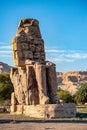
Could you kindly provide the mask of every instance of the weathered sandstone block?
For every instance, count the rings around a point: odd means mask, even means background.
[[[42,104],[38,105],[25,105],[21,107],[22,106],[18,105],[16,106],[17,112],[12,112],[12,114],[26,114],[24,115],[29,116],[33,118],[38,118],[51,119],[58,118],[71,117],[75,117],[76,113],[76,108],[75,104],[71,103],[65,103],[61,104],[50,104],[40,105]]]
[[[16,35],[17,36],[13,38],[12,41],[12,46],[13,54],[14,62],[16,66],[25,66],[25,61],[28,59],[38,61],[44,61],[45,59],[44,46],[44,42],[41,37],[41,34],[39,28],[39,22],[37,20],[31,19],[25,19],[21,20],[21,21],[18,27],[18,29]],[[44,53],[44,55],[42,58],[42,54],[40,53]]]

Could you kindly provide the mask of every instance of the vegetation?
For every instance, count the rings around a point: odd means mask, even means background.
[[[85,104],[87,101],[87,83],[82,83],[80,88],[78,90],[75,95],[72,96],[70,93],[61,89],[60,88],[57,92],[57,95],[59,99],[64,101],[65,103],[74,102],[77,104]]]
[[[0,103],[4,101],[5,100],[9,100],[11,98],[11,94],[13,90],[13,86],[11,82],[9,74],[0,74]]]
[[[57,95],[59,99],[64,101],[66,103],[73,102],[73,96],[71,96],[71,94],[67,91],[65,91],[61,89],[60,88],[57,92]]]
[[[79,116],[80,120],[82,118],[83,119],[87,119],[87,105],[81,105],[77,106],[76,110],[77,112],[76,117],[78,118]]]
[[[87,83],[82,83],[81,86],[74,96],[74,99],[77,104],[85,104],[87,101]]]

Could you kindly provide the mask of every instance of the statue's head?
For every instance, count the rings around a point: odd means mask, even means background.
[[[20,22],[18,27],[19,27],[32,26],[30,25],[34,26],[38,26],[39,23],[38,20],[30,18],[24,18],[26,19],[22,19]]]
[[[28,19],[23,19],[20,21],[16,35],[17,36],[24,35],[26,35],[24,36],[29,35],[37,37],[41,37],[40,31],[39,28],[39,22],[35,19],[30,19],[26,18]]]

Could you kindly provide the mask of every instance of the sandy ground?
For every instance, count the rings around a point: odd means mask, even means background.
[[[39,120],[26,118],[24,117],[14,116],[7,114],[0,114],[0,130],[87,130],[87,123],[86,119],[85,121],[73,121],[65,120],[67,121],[61,120],[62,121],[56,120]]]

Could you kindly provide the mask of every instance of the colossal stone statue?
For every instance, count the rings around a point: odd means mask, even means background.
[[[25,104],[29,105],[36,104],[53,104],[58,103],[58,99],[56,95],[57,86],[56,73],[56,68],[54,63],[47,61],[45,61],[45,60],[44,41],[41,36],[41,34],[39,28],[39,23],[37,20],[33,19],[22,19],[20,23],[19,24],[18,29],[16,35],[17,36],[12,39],[12,46],[14,62],[17,67],[18,68],[12,68],[10,74],[12,82],[14,86],[14,90],[15,96],[16,99],[18,104]]]
[[[44,41],[42,38],[39,27],[39,22],[35,19],[22,19],[19,24],[18,29],[16,35],[12,40],[12,47],[14,63],[17,67],[11,69],[10,75],[14,88],[14,93],[12,93],[11,101],[12,105],[11,108],[11,112],[17,112],[18,114],[18,111],[25,114],[25,113],[30,111],[29,109],[33,109],[33,106],[31,105],[35,105],[34,111],[36,108],[37,108],[37,110],[35,111],[40,111],[40,109],[39,107],[38,109],[38,104],[40,108],[43,105],[44,105],[42,109],[44,109],[43,112],[45,111],[46,104],[58,104],[58,97],[56,96],[57,86],[56,69],[56,65],[53,63],[45,60]],[[57,110],[56,109],[56,106],[53,106],[53,111]],[[32,106],[32,108],[31,108],[28,106]],[[50,105],[49,108],[50,110]],[[25,108],[28,107],[29,107],[29,108]]]

